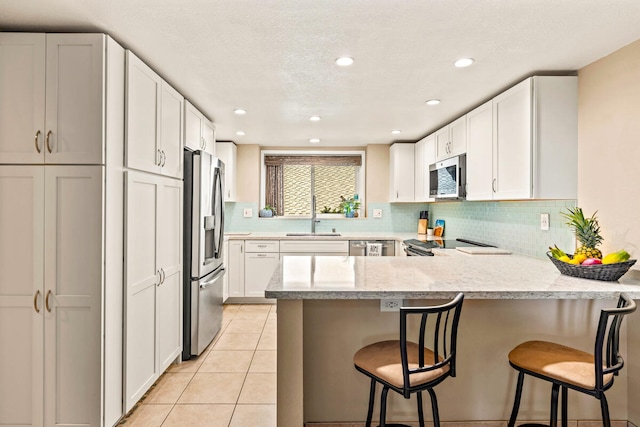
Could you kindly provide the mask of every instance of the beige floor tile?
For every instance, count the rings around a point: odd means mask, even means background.
[[[162,427],[199,427],[203,426],[212,427],[228,427],[234,408],[234,404],[222,405],[218,405],[198,404],[194,405],[188,404],[179,404],[174,406],[167,418]]]
[[[223,307],[223,313],[236,313],[239,309],[242,306],[239,304],[225,304]]]
[[[277,320],[277,314],[274,312],[270,312],[268,315],[267,319],[270,320]]]
[[[258,312],[263,313],[269,313],[271,309],[272,305],[273,304],[243,304],[238,311],[238,313]]]
[[[276,373],[248,373],[241,391],[238,401],[239,404],[276,404]]]
[[[253,351],[213,350],[208,355],[206,359],[200,367],[199,372],[229,372],[246,373],[248,370],[252,360],[254,353]]]
[[[260,338],[260,334],[234,334],[224,333],[216,343],[213,349],[216,350],[255,350]]]
[[[277,320],[270,320],[268,319],[265,324],[263,331],[264,334],[276,334],[277,332]]]
[[[236,403],[245,378],[245,374],[239,373],[216,373],[198,372],[193,378],[182,394],[178,402],[179,404],[198,403],[206,403],[211,404],[218,403],[223,404],[225,403],[232,404]]]
[[[257,350],[277,350],[277,339],[275,333],[263,333],[260,337],[259,342],[257,346]]]
[[[258,373],[277,373],[277,351],[256,351],[250,366],[249,372]]]
[[[168,372],[160,378],[158,382],[149,393],[144,402],[147,404],[172,404],[176,403],[178,399],[193,377],[195,373],[182,372],[180,373]]]
[[[275,405],[237,405],[236,407],[229,427],[276,427],[276,409]]]
[[[277,304],[273,304],[271,307],[270,312],[271,313],[277,313]]]
[[[235,319],[256,320],[260,320],[264,321],[268,318],[269,312],[260,312],[258,311],[254,312],[250,311],[247,311],[243,312],[238,312],[234,317],[232,320]]]
[[[160,427],[171,410],[173,405],[150,405],[142,404],[135,408],[135,409],[131,415],[120,423],[120,425],[128,427]]]
[[[225,333],[262,333],[265,325],[266,316],[265,319],[248,319],[234,318],[230,323],[225,330]]]
[[[207,356],[203,354],[203,355],[199,356],[186,361],[182,361],[181,363],[177,364],[173,364],[168,368],[168,372],[174,372],[172,373],[181,372],[191,372],[195,373],[199,368]]]

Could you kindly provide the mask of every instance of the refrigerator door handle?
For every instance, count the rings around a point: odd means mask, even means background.
[[[201,289],[205,289],[207,288],[220,279],[225,273],[225,268],[221,268],[211,279],[207,281],[200,284],[199,287]]]
[[[215,201],[216,205],[216,209],[219,209],[219,213],[217,212],[213,212],[219,217],[220,221],[217,231],[218,235],[217,247],[215,249],[215,258],[221,258],[222,250],[223,246],[224,232],[223,234],[224,226],[224,209],[223,186],[222,175],[220,171],[220,168],[216,168],[215,173],[216,198]]]

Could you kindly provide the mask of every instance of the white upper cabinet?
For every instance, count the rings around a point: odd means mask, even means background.
[[[577,192],[577,76],[535,76],[520,83],[497,96],[468,114],[467,200],[569,199],[576,199]]]
[[[131,52],[127,50],[126,57],[127,90],[126,103],[126,151],[125,162],[127,167],[144,171],[161,174],[176,178],[182,178],[182,122],[182,113],[184,98],[149,67]]]
[[[215,125],[209,120],[193,105],[189,102],[185,100],[184,107],[184,115],[185,125],[184,142],[185,146],[194,150],[202,150],[213,155],[215,154]]]
[[[226,141],[222,142],[218,141],[216,144],[216,156],[225,163],[225,196],[224,198],[225,202],[234,202],[237,200],[236,191],[236,173],[237,151],[237,147],[235,143],[231,141]]]
[[[429,166],[436,162],[435,134],[432,134],[416,142],[414,156],[415,161],[414,166],[414,201],[419,202],[430,202],[435,200],[429,196],[430,186]]]
[[[414,148],[415,144],[411,143],[396,143],[390,146],[390,183],[389,187],[390,193],[390,202],[414,202]]]
[[[466,117],[465,115],[439,130],[435,133],[436,147],[436,160],[442,160],[465,153],[467,148]]]
[[[0,115],[0,163],[63,164],[104,164],[104,90],[106,37],[102,34],[54,34],[0,33]]]
[[[491,200],[493,197],[493,118],[492,101],[489,101],[467,114],[467,138],[468,146],[466,158],[467,172],[467,183],[466,196],[467,200]]]

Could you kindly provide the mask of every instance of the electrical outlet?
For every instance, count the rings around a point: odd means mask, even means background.
[[[381,299],[380,302],[380,311],[383,312],[394,312],[399,311],[401,306],[402,306],[403,300],[401,299]]]
[[[245,218],[251,218],[252,216],[252,208],[244,208],[244,212],[243,213]]]
[[[548,231],[550,227],[549,220],[549,214],[547,213],[542,213],[540,216],[540,229],[544,231]]]
[[[382,218],[382,209],[373,209],[373,218]]]

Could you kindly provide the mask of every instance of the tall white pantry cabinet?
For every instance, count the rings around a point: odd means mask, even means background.
[[[0,33],[0,207],[0,426],[50,426],[59,425],[92,426],[113,425],[123,414],[122,399],[123,190],[124,116],[124,49],[104,34],[56,34]]]

